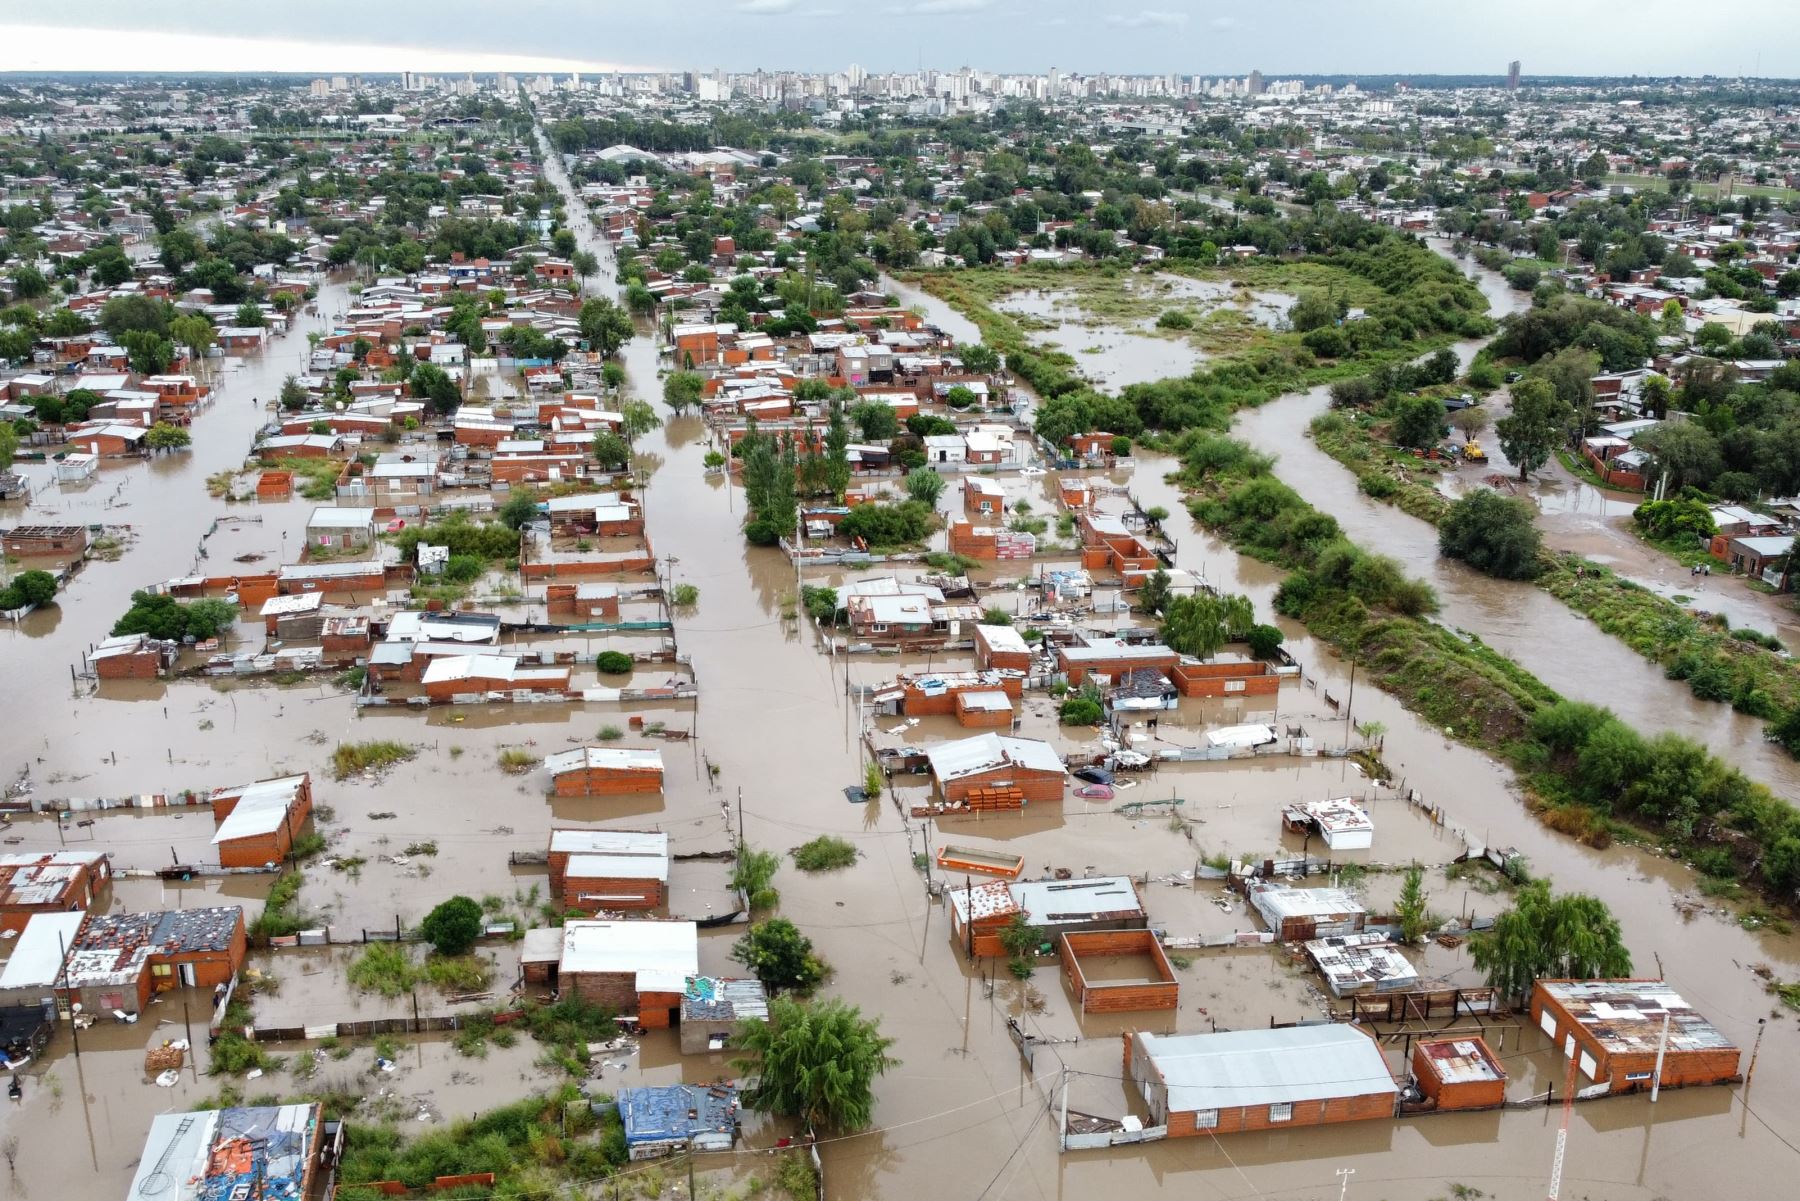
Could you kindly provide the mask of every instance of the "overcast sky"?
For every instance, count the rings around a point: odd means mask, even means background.
[[[1244,73],[1504,73],[1508,59],[1519,58],[1526,74],[1643,74],[1800,76],[1800,37],[1793,35],[1794,0],[1256,0],[1149,0],[1148,5],[1110,0],[473,0],[78,0],[5,0],[0,5],[0,70],[444,71],[758,68],[839,71],[854,62],[871,71],[969,67],[1009,72]]]

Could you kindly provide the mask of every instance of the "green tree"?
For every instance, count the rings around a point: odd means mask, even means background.
[[[254,302],[247,300],[239,305],[236,311],[235,318],[237,324],[244,327],[259,328],[266,326],[267,320],[261,306]]]
[[[466,954],[472,949],[483,929],[483,912],[479,903],[467,896],[457,895],[446,900],[432,909],[420,923],[420,934],[439,955],[454,956]]]
[[[44,323],[43,330],[44,335],[50,337],[72,337],[88,332],[92,327],[86,316],[66,307],[61,307],[52,311]]]
[[[1558,396],[1554,387],[1546,379],[1530,378],[1515,384],[1512,390],[1512,411],[1494,424],[1502,450],[1510,461],[1518,467],[1521,481],[1528,480],[1530,472],[1542,468],[1555,449],[1565,441],[1574,415],[1571,406]]]
[[[510,529],[515,530],[539,518],[539,499],[534,490],[526,489],[513,493],[497,511],[497,518]]]
[[[898,420],[892,405],[873,401],[856,404],[849,412],[849,417],[860,429],[864,441],[870,443],[886,442],[896,437],[899,427]]]
[[[907,474],[904,483],[909,498],[934,506],[945,487],[945,483],[941,475],[929,467],[922,466],[914,469]]]
[[[1526,579],[1538,574],[1541,536],[1535,523],[1533,507],[1522,499],[1506,497],[1492,489],[1482,488],[1469,492],[1453,503],[1439,525],[1439,550],[1443,556],[1462,560],[1486,574],[1507,579]]]
[[[16,455],[19,442],[19,435],[12,423],[0,421],[0,472],[10,469]]]
[[[165,334],[174,311],[168,303],[140,294],[129,294],[110,298],[101,308],[100,325],[116,339],[131,330],[144,330],[159,334]]]
[[[797,1119],[808,1131],[850,1131],[866,1127],[873,1117],[873,1080],[900,1062],[887,1054],[894,1041],[881,1035],[879,1021],[864,1018],[859,1009],[836,999],[806,1003],[782,996],[772,1000],[766,1021],[742,1023],[732,1040],[740,1053],[732,1068],[752,1082],[742,1095],[746,1107]]]
[[[1170,575],[1166,569],[1159,567],[1148,576],[1140,587],[1137,600],[1137,607],[1145,613],[1160,614],[1166,609],[1172,596]]]
[[[633,334],[634,330],[630,314],[609,299],[596,297],[585,301],[579,310],[578,323],[583,336],[593,350],[604,358],[613,358]]]
[[[1622,940],[1619,924],[1603,901],[1584,894],[1565,894],[1553,897],[1545,880],[1532,880],[1517,892],[1513,906],[1498,916],[1492,929],[1475,934],[1469,946],[1474,966],[1486,973],[1488,983],[1510,999],[1522,999],[1537,979],[1591,979],[1629,976],[1632,959]]]
[[[294,375],[287,375],[284,380],[279,393],[279,403],[281,408],[288,411],[298,411],[307,407],[311,402],[311,398],[306,388],[300,384]]]
[[[167,372],[175,356],[175,345],[166,337],[152,331],[134,329],[125,331],[119,338],[120,345],[127,350],[130,369],[141,375],[152,375]]]
[[[158,237],[159,256],[163,265],[169,272],[180,274],[192,263],[201,257],[202,249],[199,240],[193,232],[185,228],[175,227]]]
[[[36,299],[48,294],[50,281],[35,267],[27,264],[15,268],[10,275],[15,297],[25,300]]]
[[[1000,362],[998,353],[992,348],[982,343],[965,343],[956,345],[956,356],[969,372],[980,375],[991,375],[999,370]]]
[[[608,430],[600,430],[594,437],[592,447],[594,456],[599,465],[609,470],[623,469],[629,462],[631,452],[629,444],[619,435]]]
[[[13,327],[0,329],[0,360],[13,361],[23,360],[32,354],[34,342],[30,333],[25,329]]]
[[[430,363],[420,363],[413,367],[407,384],[414,396],[421,397],[438,416],[449,417],[461,404],[463,399],[461,391],[457,384],[442,367]]]
[[[1428,896],[1423,886],[1424,872],[1422,867],[1414,863],[1407,871],[1395,907],[1395,914],[1398,918],[1401,929],[1401,942],[1416,943],[1426,932],[1429,926]]]
[[[1295,331],[1304,332],[1335,324],[1341,315],[1337,303],[1332,297],[1318,291],[1310,291],[1301,295],[1289,312],[1289,319]]]
[[[825,486],[834,498],[842,500],[850,481],[851,471],[848,457],[849,427],[841,401],[834,396],[829,403],[827,411],[828,424],[824,437],[825,463]]]
[[[663,400],[679,416],[688,408],[699,404],[704,390],[705,378],[696,372],[676,371],[665,377],[663,388]]]
[[[752,926],[733,946],[731,957],[746,967],[770,990],[808,992],[824,979],[825,966],[814,952],[812,942],[786,918],[773,918]]]
[[[7,598],[0,601],[0,610],[30,606],[42,607],[51,603],[57,591],[56,577],[49,572],[32,568],[17,575],[0,595]],[[10,600],[17,603],[6,603]]]
[[[633,398],[624,400],[620,406],[621,419],[623,432],[628,441],[633,441],[661,425],[661,420],[649,402]]]
[[[1423,450],[1436,444],[1441,436],[1445,420],[1445,407],[1436,397],[1424,395],[1407,397],[1399,402],[1392,426],[1392,437],[1397,445],[1417,450]]]
[[[1650,456],[1649,477],[1667,474],[1671,491],[1688,487],[1707,488],[1724,467],[1718,439],[1698,422],[1662,422],[1644,430],[1632,439],[1633,443]]]
[[[594,254],[585,250],[577,250],[571,257],[571,266],[579,277],[584,281],[597,273],[599,266],[598,260]]]
[[[201,358],[216,342],[216,331],[211,322],[201,315],[195,314],[175,318],[169,324],[169,335],[178,344],[184,347],[193,358]]]
[[[152,451],[167,451],[188,447],[191,443],[191,436],[186,428],[160,421],[152,425],[145,435],[145,443]]]

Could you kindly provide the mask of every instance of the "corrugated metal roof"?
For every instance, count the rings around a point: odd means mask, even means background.
[[[925,752],[933,774],[942,782],[985,771],[1014,766],[1024,769],[1062,774],[1065,770],[1062,760],[1046,742],[990,733],[930,746]]]
[[[554,775],[577,770],[663,770],[663,763],[660,750],[640,748],[585,747],[545,756],[544,765]]]
[[[1325,1025],[1173,1036],[1135,1034],[1168,1088],[1168,1111],[1192,1112],[1398,1092],[1396,1085],[1375,1042],[1352,1026]]]
[[[1669,1049],[1679,1051],[1732,1049],[1735,1045],[1693,1008],[1667,982],[1656,980],[1538,981],[1538,987],[1559,1003],[1611,1053],[1655,1051],[1660,1041],[1662,1020],[1666,1012],[1670,1020]]]

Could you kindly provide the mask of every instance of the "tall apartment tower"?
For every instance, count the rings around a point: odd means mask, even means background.
[[[1516,91],[1519,85],[1521,68],[1519,60],[1512,60],[1508,66],[1507,87],[1509,91]]]
[[[1264,94],[1266,87],[1262,74],[1259,70],[1253,70],[1247,78],[1246,89],[1249,95],[1256,96]]]

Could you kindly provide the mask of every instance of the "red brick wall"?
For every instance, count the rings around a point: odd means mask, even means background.
[[[1218,1125],[1209,1129],[1197,1129],[1193,1112],[1171,1112],[1168,1116],[1168,1136],[1176,1137],[1290,1129],[1355,1121],[1393,1118],[1396,1097],[1390,1093],[1292,1103],[1290,1121],[1270,1122],[1268,1105],[1244,1106],[1218,1111]]]
[[[1089,659],[1078,663],[1064,662],[1063,667],[1071,685],[1078,685],[1090,674],[1102,674],[1116,679],[1134,670],[1145,668],[1156,668],[1166,672],[1173,669],[1180,657],[1172,650],[1165,655],[1112,659]]]
[[[555,795],[568,797],[662,792],[662,771],[657,769],[580,768],[564,772],[553,779]]]
[[[956,715],[959,725],[966,728],[977,729],[1010,729],[1014,715],[1011,710],[980,710],[964,709],[959,706]]]
[[[1012,766],[1008,766],[942,783],[942,792],[944,800],[954,802],[964,800],[974,788],[1007,784],[1017,787],[1023,792],[1028,802],[1059,803],[1063,797],[1065,778],[1061,773],[1036,772]]]
[[[1259,660],[1247,663],[1221,663],[1177,664],[1168,673],[1182,695],[1189,697],[1220,697],[1228,695],[1272,695],[1280,690],[1280,678],[1268,663]],[[1228,681],[1240,681],[1244,687],[1229,690],[1225,687]]]
[[[1173,1010],[1178,1007],[1178,985],[1173,978],[1173,970],[1154,935],[1148,931],[1067,932],[1059,938],[1059,949],[1065,976],[1083,1013],[1093,1013]],[[1127,956],[1150,956],[1156,962],[1156,974],[1164,978],[1156,982],[1126,983],[1087,982],[1080,960]]]
[[[632,1013],[637,1007],[638,1001],[635,989],[635,973],[564,973],[560,979],[563,994],[611,1008],[622,1014]]]

